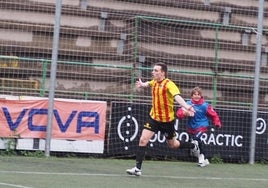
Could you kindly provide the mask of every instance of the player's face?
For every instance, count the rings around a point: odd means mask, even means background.
[[[201,95],[197,92],[195,92],[194,94],[193,92],[192,99],[195,101],[199,101],[201,99]]]
[[[155,81],[162,81],[165,77],[164,71],[162,71],[161,66],[157,66],[157,65],[153,67],[152,76]]]

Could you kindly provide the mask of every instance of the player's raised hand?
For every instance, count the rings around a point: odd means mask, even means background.
[[[136,87],[139,88],[141,87],[142,83],[141,79],[139,78],[136,82]]]
[[[136,82],[136,84],[135,84],[137,88],[144,87],[148,86],[147,85],[147,83],[146,82],[142,82],[141,78],[139,78]]]

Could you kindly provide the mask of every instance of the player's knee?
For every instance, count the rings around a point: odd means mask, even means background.
[[[179,147],[179,143],[172,141],[167,141],[167,144],[169,148],[174,149],[178,148]]]
[[[168,147],[172,149],[174,149],[178,147],[173,144],[168,144]]]
[[[146,146],[149,140],[141,137],[139,141],[139,146]]]

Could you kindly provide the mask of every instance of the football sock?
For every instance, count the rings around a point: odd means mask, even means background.
[[[139,169],[141,169],[142,164],[145,154],[146,146],[138,146],[137,152],[136,155],[136,167]]]

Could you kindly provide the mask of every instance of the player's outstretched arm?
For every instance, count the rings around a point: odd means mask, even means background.
[[[192,106],[187,104],[183,98],[179,95],[176,95],[175,98],[176,102],[177,102],[182,106],[183,110],[185,110],[187,112],[188,116],[194,116],[195,111],[193,107]]]
[[[222,126],[219,116],[215,110],[213,109],[211,105],[209,105],[207,109],[206,114],[212,121],[213,125],[216,127],[221,128]]]

